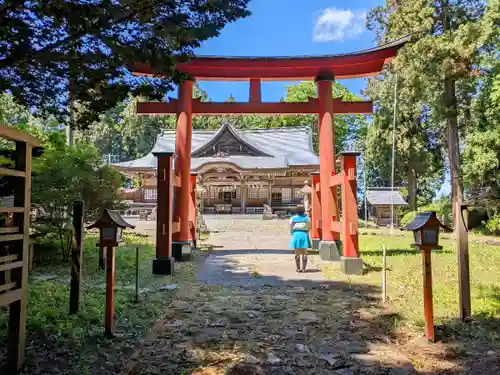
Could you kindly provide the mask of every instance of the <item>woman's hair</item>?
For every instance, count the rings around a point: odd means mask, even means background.
[[[305,209],[304,205],[303,205],[300,204],[295,207],[294,212],[300,215],[303,215],[305,213]]]

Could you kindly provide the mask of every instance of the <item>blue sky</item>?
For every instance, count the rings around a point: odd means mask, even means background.
[[[219,37],[208,40],[197,51],[197,55],[234,56],[289,56],[334,54],[358,51],[376,46],[375,36],[365,28],[366,13],[372,8],[383,4],[385,0],[352,0],[348,2],[337,0],[251,0],[249,7],[253,15],[226,26]],[[224,101],[232,94],[237,101],[248,101],[249,84],[245,82],[200,82],[200,87],[207,92],[210,98],[215,101]],[[285,87],[297,82],[263,82],[262,87],[262,101],[277,101],[286,95]],[[352,79],[339,81],[357,95],[365,87],[366,79]],[[446,195],[450,190],[449,184],[445,183],[438,195],[443,191]]]
[[[249,5],[252,15],[227,26],[223,29],[220,36],[206,41],[197,51],[198,55],[243,56],[288,56],[333,54],[350,52],[375,47],[374,35],[365,29],[365,15],[372,7],[382,4],[384,0],[351,0],[347,9],[345,1],[319,0],[306,1],[300,0],[252,0]],[[240,82],[202,82],[200,85],[214,101],[225,101],[231,93],[237,100],[244,101],[248,100],[248,83]],[[262,100],[267,101],[278,101],[285,93],[285,87],[295,82],[267,82],[262,84]],[[365,84],[364,79],[353,79],[340,82],[358,94]]]

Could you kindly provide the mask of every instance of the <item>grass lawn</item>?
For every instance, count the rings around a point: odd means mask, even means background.
[[[474,345],[481,344],[486,348],[497,346],[500,342],[500,247],[485,244],[471,243],[469,247],[472,308],[477,324],[470,325],[458,323],[458,288],[457,257],[454,240],[444,239],[439,242],[443,246],[443,250],[433,252],[432,257],[435,325],[441,325],[441,338],[450,340],[462,338]],[[393,333],[405,333],[410,336],[422,335],[423,329],[422,255],[418,251],[411,248],[412,236],[409,232],[399,236],[384,236],[364,235],[360,236],[361,256],[365,262],[366,274],[362,276],[345,276],[340,273],[337,265],[326,266],[323,270],[329,279],[348,281],[352,283],[369,284],[381,286],[382,278],[382,246],[385,245],[387,250],[388,284],[388,308],[395,313],[388,328]]]
[[[165,307],[171,300],[174,290],[160,290],[159,285],[175,283],[180,281],[171,277],[153,276],[151,270],[151,261],[154,254],[154,247],[144,238],[130,235],[126,237],[127,246],[116,248],[116,280],[115,307],[117,339],[110,340],[104,339],[105,271],[98,268],[98,251],[95,245],[98,237],[86,235],[85,242],[83,287],[79,314],[69,315],[69,283],[70,271],[69,264],[62,263],[60,253],[44,254],[35,250],[35,266],[30,275],[28,317],[27,366],[30,374],[67,373],[91,374],[104,373],[103,369],[118,365],[135,351],[138,344],[143,340],[154,324],[166,311]],[[135,278],[136,250],[137,245],[140,249],[140,276],[141,300],[139,304],[135,303]],[[0,313],[0,342],[5,343],[8,313],[4,308]],[[0,345],[0,362],[4,363],[5,348]],[[175,277],[181,277],[184,272],[179,272]],[[50,373],[50,368],[58,370]],[[183,265],[177,265],[182,269]]]

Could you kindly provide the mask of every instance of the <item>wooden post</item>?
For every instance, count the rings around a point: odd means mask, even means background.
[[[462,205],[457,202],[455,211],[456,215],[455,221],[457,247],[459,284],[459,293],[460,315],[461,320],[465,322],[471,319],[471,309],[470,286],[469,254],[468,241],[468,211],[466,205]]]
[[[191,173],[190,184],[190,209],[189,220],[191,221],[190,234],[191,239],[193,243],[194,248],[196,248],[196,241],[197,237],[196,235],[197,215],[197,190],[196,192],[197,184],[197,173]]]
[[[15,166],[17,170],[25,172],[25,177],[23,182],[21,178],[16,183],[14,193],[14,207],[23,207],[22,213],[14,213],[14,226],[18,227],[23,236],[23,240],[14,242],[15,252],[19,260],[23,262],[22,267],[12,269],[11,276],[11,280],[21,290],[21,294],[20,298],[12,302],[9,309],[8,344],[8,350],[7,357],[9,370],[19,370],[24,363],[27,313],[28,291],[28,274],[29,252],[29,218],[31,211],[30,199],[31,185],[31,162],[32,146],[23,142],[16,142],[16,154]]]
[[[139,301],[139,260],[139,248],[137,245],[136,250],[136,282],[135,289],[136,293],[135,298],[136,303],[140,302]]]
[[[311,209],[311,235],[312,245],[313,249],[318,249],[321,238],[321,221],[321,196],[319,187],[320,185],[320,176],[318,171],[312,174],[312,191],[311,198],[312,196]]]
[[[173,235],[172,231],[173,209],[173,172],[172,167],[173,153],[169,152],[165,153],[153,153],[157,158],[158,167],[157,172],[157,213],[156,248],[156,256],[153,260],[153,273],[158,274],[167,275],[171,274],[174,268],[172,254],[172,241]]]
[[[358,248],[359,244],[358,239],[358,225],[357,202],[356,162],[356,157],[361,153],[355,152],[345,152],[340,154],[341,156],[341,165],[345,179],[342,188],[342,224],[343,256],[346,257],[359,257],[359,253]]]
[[[115,248],[111,246],[107,246],[107,255],[106,259],[107,263],[106,276],[106,294],[105,317],[105,335],[110,338],[113,337],[114,327],[114,300],[115,278]]]
[[[331,227],[332,221],[337,221],[338,208],[337,187],[330,188],[330,177],[336,172],[335,167],[335,142],[333,129],[334,117],[334,107],[332,93],[332,86],[334,79],[333,73],[326,72],[317,76],[315,80],[317,85],[318,96],[319,132],[319,155],[320,163],[321,205],[322,213],[321,217],[322,227],[322,241],[332,242],[340,239],[340,234],[332,232]]]
[[[432,281],[431,249],[427,247],[422,247],[423,273],[423,278],[424,300],[424,307],[425,329],[427,339],[431,343],[435,343],[435,332],[433,316],[433,304]]]
[[[74,314],[78,312],[81,291],[80,286],[81,286],[83,254],[83,234],[84,236],[83,225],[84,218],[83,209],[83,201],[75,201],[73,204],[73,222],[75,241],[75,245],[72,249],[72,262],[71,273],[70,296],[70,314]]]
[[[180,218],[180,231],[174,234],[174,240],[177,246],[183,247],[182,245],[189,242],[189,214],[190,192],[191,145],[192,143],[192,101],[193,81],[185,80],[179,86],[176,137],[176,142],[175,175],[180,178],[180,186],[175,189],[175,193],[174,218]]]
[[[387,303],[387,256],[386,245],[384,244],[382,248],[382,257],[383,255],[382,264],[382,273],[383,271],[382,280],[382,299],[383,303]]]

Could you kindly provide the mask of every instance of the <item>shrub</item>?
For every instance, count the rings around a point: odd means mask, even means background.
[[[487,231],[491,234],[496,235],[500,235],[500,215],[495,215],[497,216],[494,216],[490,219],[484,222],[483,222],[485,226]]]
[[[411,211],[407,213],[401,218],[400,223],[401,226],[406,226],[414,220],[417,214],[417,211]]]
[[[102,166],[100,155],[93,146],[84,143],[80,143],[74,146],[59,145],[55,147],[48,147],[40,158],[35,159],[33,163],[32,197],[33,207],[37,212],[33,225],[38,232],[59,243],[63,254],[63,260],[67,260],[73,238],[73,234],[70,215],[74,201],[81,199],[84,203],[85,218],[87,222],[95,218],[102,208],[117,208],[119,204],[117,193],[123,179],[118,171],[106,165]]]

